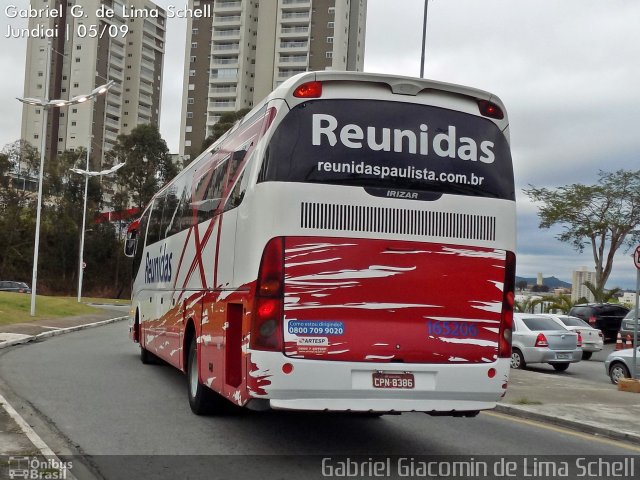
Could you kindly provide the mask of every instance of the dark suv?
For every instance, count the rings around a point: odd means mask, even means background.
[[[573,306],[569,312],[569,315],[581,318],[589,323],[593,327],[601,330],[606,338],[615,339],[619,330],[623,318],[630,310],[625,307],[617,304],[602,303],[598,304],[582,304]]]

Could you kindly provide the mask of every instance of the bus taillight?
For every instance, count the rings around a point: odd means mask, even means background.
[[[284,276],[284,242],[282,237],[277,237],[272,239],[267,243],[262,256],[256,289],[252,319],[250,348],[259,350],[282,351],[282,331]]]
[[[317,98],[321,97],[322,93],[322,82],[317,81],[310,82],[304,83],[297,87],[293,93],[293,96],[299,98]]]
[[[498,358],[511,358],[512,331],[513,327],[513,317],[515,301],[514,291],[515,289],[515,277],[516,259],[515,254],[511,252],[507,252],[505,266],[505,280],[503,290],[503,296],[501,322],[498,346]]]
[[[484,116],[491,118],[497,119],[499,120],[504,118],[504,113],[501,108],[497,105],[491,102],[484,100],[479,100],[477,101],[480,111],[480,113]]]

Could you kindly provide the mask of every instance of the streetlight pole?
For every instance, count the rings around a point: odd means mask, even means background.
[[[83,214],[82,219],[81,241],[80,242],[78,270],[78,287],[77,302],[81,303],[84,267],[84,262],[83,258],[84,254],[85,232],[86,226],[86,216],[88,196],[88,186],[89,178],[93,172],[89,172],[90,164],[90,156],[93,137],[91,130],[89,133],[89,140],[87,145],[86,160],[86,170],[82,171],[83,170],[72,169],[73,172],[84,174],[85,178]],[[88,99],[92,100],[98,95],[106,93],[113,84],[113,81],[109,81],[108,83],[93,90]],[[105,174],[101,172],[94,172],[97,174]]]
[[[47,56],[45,68],[45,94],[43,99],[31,98],[16,98],[21,102],[27,105],[39,106],[43,109],[42,116],[40,163],[37,204],[34,251],[31,292],[30,316],[35,316],[35,305],[37,285],[37,275],[39,248],[41,216],[42,210],[42,197],[44,170],[44,166],[46,151],[46,135],[47,129],[48,109],[52,107],[63,107],[82,103],[93,98],[98,95],[106,92],[114,82],[112,81],[95,89],[89,95],[78,95],[69,100],[57,99],[49,100],[49,76],[51,56],[51,41],[47,42]]]
[[[31,289],[30,315],[35,317],[35,303],[37,283],[37,273],[39,249],[40,225],[42,205],[42,197],[45,155],[46,151],[46,138],[48,115],[48,105],[42,105],[41,151],[40,154],[40,164],[37,203],[37,211],[33,263]],[[49,77],[51,52],[51,39],[47,44],[47,52],[45,66],[45,90],[44,97],[45,103],[48,99],[50,78]]]
[[[429,0],[425,0],[424,6],[423,23],[422,49],[421,55],[420,74],[420,78],[424,78],[425,55],[426,47],[427,20],[428,14],[428,6]]]
[[[78,286],[77,303],[81,302],[83,280],[84,262],[83,260],[85,235],[88,189],[89,176],[85,175],[84,197],[84,201],[82,221],[81,240],[80,245],[78,279]],[[92,143],[92,131],[89,134],[89,139],[87,147],[86,160],[86,171],[89,171],[90,154]]]
[[[89,155],[91,144],[89,144],[87,154],[86,171],[78,168],[71,168],[70,170],[74,172],[85,176],[85,188],[84,201],[83,216],[81,238],[79,260],[78,291],[77,300],[79,304],[81,301],[83,278],[83,266],[84,262],[83,260],[84,250],[85,234],[88,185],[89,177],[94,176],[103,176],[114,172],[126,164],[122,163],[118,164],[108,170],[96,171],[89,171]]]

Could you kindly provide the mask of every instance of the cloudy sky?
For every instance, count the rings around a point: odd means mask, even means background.
[[[599,170],[640,169],[640,0],[430,0],[429,9],[425,77],[477,87],[497,94],[506,105],[510,119],[512,146],[518,196],[518,276],[535,276],[538,272],[570,282],[572,270],[581,266],[594,267],[589,250],[580,255],[554,238],[558,230],[539,230],[535,208],[521,192],[528,185],[555,187],[575,183],[594,183]],[[418,76],[420,71],[423,0],[369,0],[365,62],[365,71]],[[11,4],[25,8],[28,0],[4,0],[0,14],[0,64],[2,71],[0,78],[0,147],[19,138],[21,108],[15,97],[23,94],[26,40],[5,38],[7,25],[24,26],[25,20],[9,20],[3,6]],[[161,130],[172,152],[177,152],[186,22],[173,18],[168,25]],[[629,252],[619,252],[608,287],[635,288],[636,273]],[[184,0],[155,0],[161,6],[183,6]]]

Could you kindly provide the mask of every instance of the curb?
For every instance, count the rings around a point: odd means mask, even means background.
[[[499,404],[495,407],[495,411],[501,413],[512,416],[571,429],[584,433],[606,437],[615,440],[623,441],[635,444],[640,445],[640,435],[634,433],[615,430],[602,425],[592,425],[579,422],[537,412],[534,412],[520,408],[516,406],[503,404]]]
[[[0,342],[0,350],[6,348],[20,344],[24,344],[55,336],[61,335],[90,328],[93,328],[124,320],[129,318],[128,314],[127,316],[117,317],[92,323],[80,325],[44,332],[34,336],[30,336],[25,338],[3,342]]]

